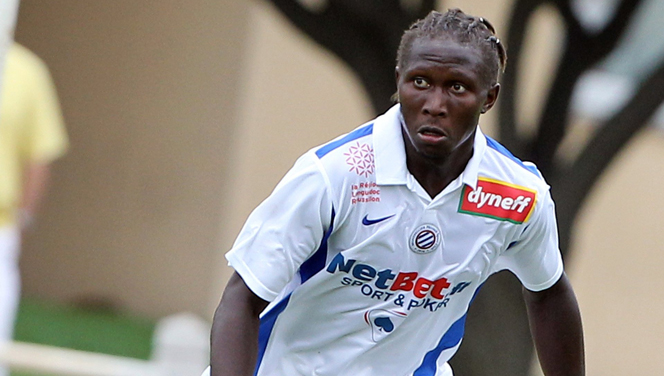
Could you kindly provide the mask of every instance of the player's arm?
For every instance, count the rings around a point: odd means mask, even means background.
[[[578,376],[585,375],[584,346],[581,318],[575,295],[567,276],[563,273],[560,279],[551,287],[542,291],[534,292],[524,288],[523,293],[526,304],[532,336],[534,340],[542,370],[546,376]]]
[[[234,272],[226,287],[219,305],[214,316],[211,334],[211,351],[210,355],[211,369],[210,376],[222,376],[231,375],[236,376],[253,375],[256,363],[258,347],[259,315],[269,303],[254,294],[246,285],[240,276]]]

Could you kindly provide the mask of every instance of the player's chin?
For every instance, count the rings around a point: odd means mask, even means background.
[[[423,147],[430,149],[440,149],[441,151],[445,149],[449,149],[453,143],[453,140],[449,136],[439,133],[422,132],[417,134],[417,139],[419,144]]]
[[[421,155],[428,159],[435,160],[445,160],[450,156],[451,152],[446,145],[423,145],[419,150]]]

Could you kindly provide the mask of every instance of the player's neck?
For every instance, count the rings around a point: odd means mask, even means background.
[[[407,164],[408,170],[415,178],[429,195],[432,198],[436,197],[446,187],[462,173],[471,158],[473,154],[473,141],[466,145],[462,145],[451,154],[444,158],[429,158],[418,153],[413,149],[411,144],[406,146]]]

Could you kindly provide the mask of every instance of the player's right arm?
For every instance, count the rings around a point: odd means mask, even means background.
[[[332,225],[334,213],[332,201],[328,193],[328,180],[321,171],[317,156],[311,152],[300,158],[272,192],[249,216],[231,249],[226,255],[229,265],[236,271],[229,281],[213,319],[211,339],[211,376],[250,376],[254,374],[258,352],[259,314],[267,307],[268,301],[273,301],[298,272],[301,266],[319,247],[326,232]]]
[[[234,273],[226,286],[220,303],[214,315],[211,334],[211,350],[210,354],[211,376],[248,376],[253,375],[256,363],[258,349],[259,315],[269,303],[261,299],[249,289],[238,274]]]

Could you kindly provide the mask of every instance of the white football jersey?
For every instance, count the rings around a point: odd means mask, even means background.
[[[562,274],[563,267],[558,245],[554,206],[549,193],[549,187],[535,168],[518,160],[503,147],[477,130],[474,143],[474,153],[463,173],[434,198],[429,196],[407,169],[400,110],[398,104],[383,115],[357,129],[303,155],[266,200],[250,215],[227,258],[252,291],[270,303],[261,317],[256,374],[262,376],[324,375],[393,376],[452,375],[447,362],[460,345],[469,304],[483,282],[493,273],[506,269],[512,271],[527,289],[538,291],[552,286]]]

